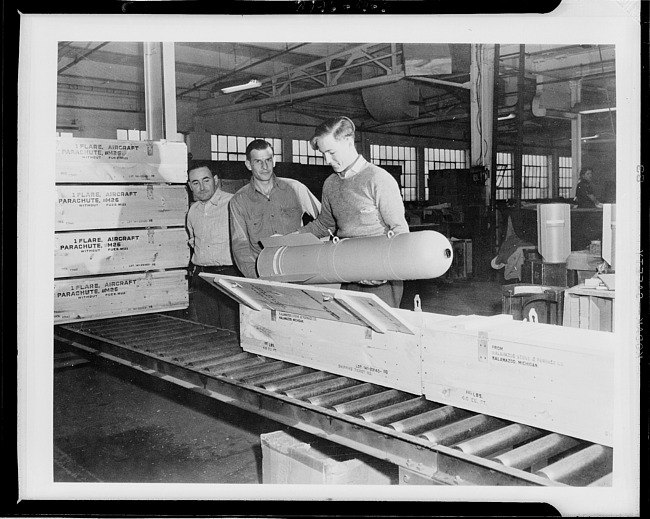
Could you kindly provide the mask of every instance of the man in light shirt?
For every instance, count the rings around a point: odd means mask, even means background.
[[[190,283],[190,299],[189,314],[191,320],[238,332],[238,303],[202,279],[199,274],[203,272],[237,276],[242,276],[233,263],[230,245],[229,218],[228,205],[233,195],[220,189],[219,177],[206,165],[197,162],[190,165],[188,176],[188,184],[195,200],[187,212],[186,225],[189,236],[188,242],[192,250],[192,275]]]

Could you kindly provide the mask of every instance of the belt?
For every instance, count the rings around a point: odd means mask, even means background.
[[[224,271],[224,270],[228,270],[233,268],[233,265],[215,266],[205,266],[195,265],[194,267],[194,271],[197,272],[218,273]]]

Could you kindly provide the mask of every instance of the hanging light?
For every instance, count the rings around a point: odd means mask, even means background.
[[[251,79],[249,82],[237,85],[226,87],[220,89],[222,93],[227,94],[257,88],[263,85],[259,80],[255,79]]]

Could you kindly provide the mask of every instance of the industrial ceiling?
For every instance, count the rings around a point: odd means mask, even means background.
[[[176,42],[175,48],[177,103],[203,118],[252,109],[258,110],[262,121],[291,124],[311,119],[316,123],[334,114],[346,114],[354,119],[359,128],[366,131],[428,137],[450,137],[469,139],[471,44],[328,43],[308,42],[274,43]],[[523,128],[525,144],[570,148],[571,122],[581,110],[602,110],[582,115],[582,135],[585,144],[594,145],[615,142],[616,73],[614,45],[497,45],[498,63],[497,93],[498,109],[497,144],[507,146],[513,143],[516,133]],[[82,100],[115,110],[144,111],[143,43],[133,42],[68,42],[59,43],[58,78],[59,106],[73,107]],[[248,82],[253,79],[259,81],[259,87],[230,94],[221,93],[222,88]],[[520,89],[523,97],[523,126],[517,126],[515,110]],[[523,62],[524,72],[519,74]]]

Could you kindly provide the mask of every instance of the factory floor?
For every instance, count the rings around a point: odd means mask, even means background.
[[[54,369],[54,462],[53,473],[55,482],[225,483],[246,484],[262,484],[260,433],[290,429],[283,425],[217,401],[124,366],[87,362]],[[438,279],[428,281],[406,282],[402,308],[413,309],[414,294],[420,295],[423,311],[453,315],[492,315],[501,313],[502,280],[477,281],[469,280],[452,281]],[[54,355],[65,356],[67,352],[56,349]]]

